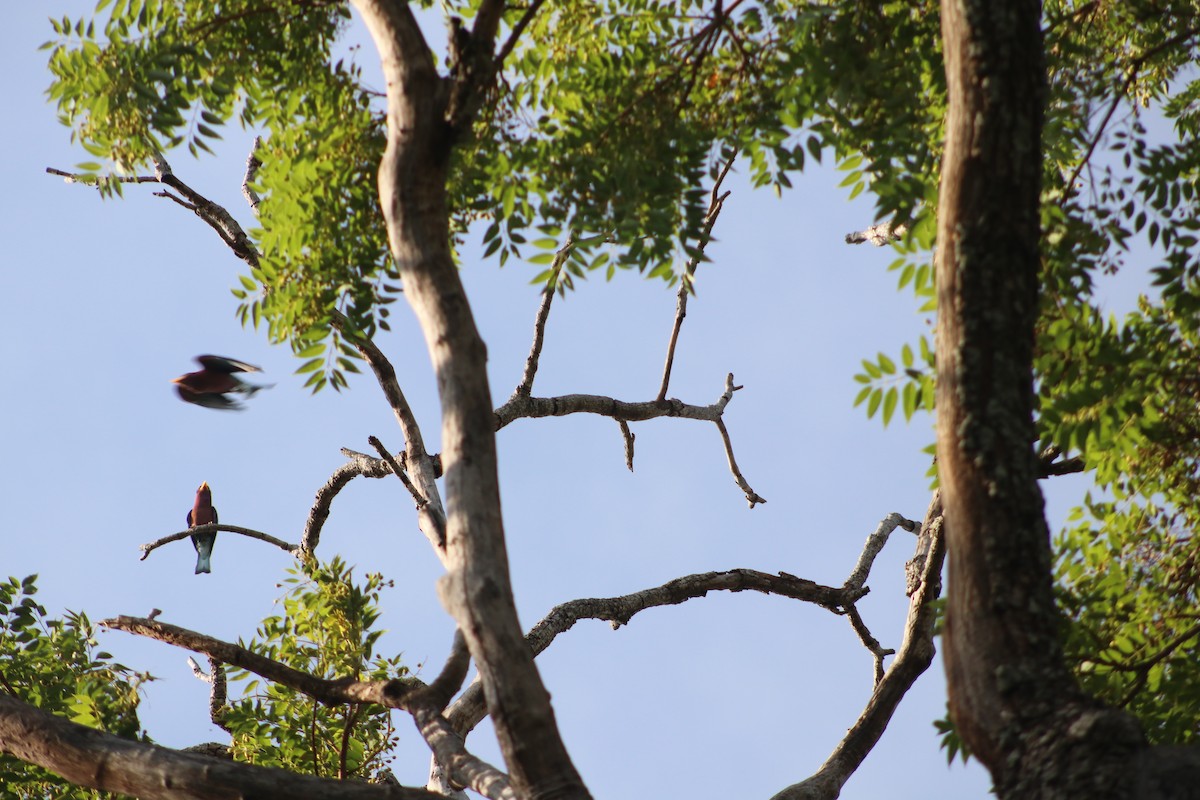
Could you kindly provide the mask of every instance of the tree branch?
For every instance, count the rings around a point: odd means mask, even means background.
[[[53,772],[76,785],[152,800],[177,800],[182,797],[210,799],[253,797],[259,800],[293,800],[299,796],[309,800],[439,800],[440,796],[421,789],[337,781],[183,752],[125,739],[57,717],[0,693],[0,751]]]
[[[890,221],[879,223],[861,231],[852,232],[845,235],[845,243],[850,244],[857,244],[869,242],[875,246],[880,247],[902,239],[908,230],[908,225],[904,223],[897,224]]]
[[[809,602],[836,613],[841,613],[851,604],[867,593],[865,589],[826,586],[782,572],[775,575],[741,568],[724,571],[695,574],[675,579],[656,587],[617,597],[576,599],[556,605],[524,638],[535,656],[544,651],[560,633],[567,632],[581,619],[596,619],[610,622],[614,630],[626,625],[635,614],[650,608],[680,604],[688,600],[707,596],[710,591],[739,592],[749,590]],[[446,715],[455,729],[465,736],[486,716],[482,689],[477,682],[470,686],[452,706]]]
[[[405,462],[414,479],[424,503],[418,505],[419,527],[433,546],[436,554],[445,564],[446,517],[436,479],[440,471],[425,448],[422,432],[413,412],[398,382],[394,368],[379,348],[370,339],[349,333],[348,338],[371,367],[400,427],[405,440]],[[334,326],[345,334],[349,330],[345,316],[337,312],[333,320]]]
[[[369,703],[388,708],[403,709],[412,714],[418,728],[441,763],[448,765],[464,783],[492,800],[515,800],[507,777],[500,771],[467,752],[462,740],[442,715],[437,704],[444,690],[444,684],[435,691],[416,678],[364,682],[347,678],[332,680],[322,679],[267,658],[242,647],[173,625],[134,617],[120,616],[100,621],[102,626],[143,636],[205,654],[226,664],[241,668],[302,693],[324,704],[337,705]],[[456,648],[452,653],[447,671],[452,675],[461,668],[461,657]]]
[[[940,577],[944,553],[941,493],[935,492],[918,535],[918,558],[925,552],[920,568],[918,585],[912,593],[902,643],[891,666],[876,684],[873,692],[860,716],[828,758],[812,776],[779,792],[771,800],[833,800],[839,796],[840,790],[877,743],[899,704],[918,677],[928,669],[934,654],[933,636],[936,613],[934,602],[940,594]]]
[[[710,194],[710,205],[706,213],[704,226],[697,243],[697,253],[689,259],[677,295],[677,308],[669,341],[663,376],[659,392],[656,399],[661,403],[666,397],[678,338],[683,321],[686,316],[687,296],[693,289],[693,279],[706,247],[711,240],[711,232],[730,192],[721,193],[720,189],[733,164],[737,157],[739,151],[734,148],[715,181]]]
[[[145,560],[152,551],[164,545],[189,537],[198,533],[225,532],[236,533],[274,545],[290,553],[295,554],[300,552],[301,545],[291,544],[262,532],[239,526],[213,523],[193,527],[183,531],[172,534],[146,544],[138,545],[142,554],[139,560]]]
[[[211,687],[209,704],[210,718],[213,723],[227,732],[231,732],[224,719],[227,703],[227,685],[224,665],[218,660],[209,656],[209,672],[205,673],[195,659],[189,656],[187,660],[196,678],[204,682],[209,683]]]

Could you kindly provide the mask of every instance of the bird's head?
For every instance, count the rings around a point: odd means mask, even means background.
[[[200,486],[197,490],[197,496],[206,496],[211,497],[211,489],[205,480]]]

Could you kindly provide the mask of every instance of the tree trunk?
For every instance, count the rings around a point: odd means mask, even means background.
[[[1064,662],[1060,639],[1061,622],[1053,601],[1049,542],[1033,446],[1033,351],[1039,280],[1039,198],[1042,163],[1040,138],[1045,88],[1039,1],[942,0],[942,16],[949,103],[940,197],[937,259],[938,315],[938,459],[947,528],[948,573],[945,657],[952,714],[962,738],[991,771],[1001,798],[1133,797],[1130,761],[1145,745],[1140,730],[1129,716],[1103,708],[1080,692]]]
[[[442,410],[442,461],[445,479],[448,573],[439,584],[440,597],[461,628],[481,675],[487,704],[515,788],[527,799],[584,798],[589,796],[561,741],[548,693],[541,682],[517,617],[510,583],[500,506],[492,401],[486,374],[486,349],[475,324],[451,254],[446,179],[453,138],[472,120],[458,118],[478,88],[466,82],[485,78],[476,70],[465,70],[454,78],[441,79],[406,0],[354,0],[379,51],[387,86],[388,126],[387,146],[379,171],[380,198],[392,252],[402,278],[406,296],[421,324],[436,374]],[[492,49],[494,32],[480,31],[485,19],[496,23],[501,3],[484,3],[477,14],[474,47]]]

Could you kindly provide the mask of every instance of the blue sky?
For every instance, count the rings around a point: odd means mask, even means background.
[[[227,639],[248,638],[274,608],[290,557],[275,548],[231,534],[219,535],[211,575],[193,575],[194,553],[186,539],[140,560],[137,546],[181,529],[198,483],[209,481],[222,520],[297,542],[316,491],[343,461],[339,447],[368,451],[370,434],[397,451],[403,443],[379,388],[366,376],[352,379],[349,392],[308,394],[290,353],[236,322],[231,292],[242,266],[199,219],[141,186],[112,202],[43,172],[89,159],[70,142],[43,93],[50,80],[39,45],[53,35],[45,14],[79,16],[92,4],[66,1],[12,7],[0,37],[4,201],[1,305],[7,332],[0,345],[8,375],[0,433],[0,495],[7,513],[0,544],[3,575],[41,574],[39,600],[53,612],[84,609],[93,619],[163,609],[162,620]],[[625,470],[619,429],[611,420],[586,417],[519,421],[498,434],[506,528],[518,610],[527,629],[560,601],[627,593],[694,572],[747,567],[841,585],[871,530],[893,510],[919,520],[929,499],[925,445],[933,440],[928,417],[883,428],[852,407],[860,358],[890,353],[930,328],[909,294],[896,292],[891,250],[843,244],[844,234],[872,223],[870,199],[847,202],[838,172],[827,168],[805,171],[782,201],[736,177],[680,338],[670,395],[696,404],[716,401],[728,371],[743,385],[725,414],[740,467],[767,504],[749,511],[728,470],[714,426],[675,419],[638,424],[635,473]],[[569,749],[595,797],[765,798],[816,770],[870,697],[872,662],[844,619],[796,602],[756,595],[718,593],[679,606],[643,612],[622,630],[583,621],[538,659]],[[663,285],[626,275],[607,283],[597,277],[553,307],[535,394],[596,393],[633,401],[655,397],[676,299]],[[383,598],[384,646],[434,676],[449,648],[454,626],[435,598],[440,566],[416,528],[411,504],[399,482],[358,479],[336,499],[318,551],[395,580]],[[985,797],[990,781],[978,764],[947,766],[931,723],[944,714],[944,685],[939,660],[904,701],[879,746],[842,792],[845,798]],[[493,400],[502,404],[520,378],[539,295],[529,281],[542,267],[480,261],[477,249],[467,251],[462,274],[489,351]],[[183,651],[120,633],[104,633],[101,642],[119,661],[157,676],[141,709],[143,724],[158,743],[179,747],[227,737],[207,720],[207,687],[193,679]],[[255,397],[244,414],[222,413],[181,403],[168,382],[208,351],[260,364],[276,387]],[[439,439],[436,394],[423,340],[410,314],[397,303],[392,331],[377,342],[394,364],[432,450]],[[215,159],[168,153],[177,175],[250,226],[253,220],[239,192],[249,136],[232,129]],[[912,554],[912,537],[899,530],[876,564],[861,611],[883,646],[897,647],[905,612],[903,564]],[[404,784],[423,784],[429,753],[409,722],[396,714],[402,741],[393,769]],[[1048,500],[1052,526],[1061,521],[1083,483],[1064,477]],[[467,742],[478,756],[501,762],[486,725]],[[1145,278],[1123,274],[1119,297]]]

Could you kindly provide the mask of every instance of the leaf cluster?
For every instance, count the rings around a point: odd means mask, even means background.
[[[35,574],[20,580],[13,577],[0,584],[0,691],[47,712],[63,716],[76,723],[135,740],[148,741],[140,727],[137,712],[142,684],[153,679],[149,674],[135,672],[113,660],[111,654],[98,650],[93,626],[83,613],[67,612],[62,619],[52,618],[33,597],[37,591]],[[0,753],[0,798],[99,798],[100,792],[64,785],[60,777]]]
[[[288,687],[263,683],[245,671],[231,671],[230,680],[245,681],[242,697],[226,709],[221,721],[233,736],[232,753],[237,760],[326,777],[372,779],[384,770],[397,740],[389,709],[363,704],[328,707]],[[281,600],[282,613],[265,619],[253,639],[242,647],[304,672],[326,679],[383,680],[402,677],[408,673],[399,656],[388,658],[376,654],[378,639],[385,631],[373,628],[379,617],[378,604],[381,591],[391,584],[377,573],[367,574],[363,585],[355,582],[352,568],[337,558],[325,565],[311,560],[290,571],[283,584],[291,586]]]

